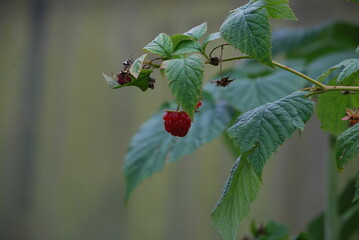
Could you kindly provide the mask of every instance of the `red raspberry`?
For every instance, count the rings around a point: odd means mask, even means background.
[[[202,105],[201,101],[199,101],[196,106],[195,112],[199,112],[199,110],[198,110],[201,105]]]
[[[187,113],[183,111],[178,112],[176,111],[166,111],[164,115],[163,114],[164,124],[165,130],[170,133],[174,136],[183,137],[187,134],[191,126],[191,120]]]

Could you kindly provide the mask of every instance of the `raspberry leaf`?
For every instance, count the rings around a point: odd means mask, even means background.
[[[173,49],[176,49],[177,46],[180,42],[188,40],[195,40],[192,36],[180,34],[175,34],[170,37],[173,44]]]
[[[207,22],[205,22],[191,29],[185,33],[183,34],[186,35],[190,36],[196,39],[197,41],[200,38],[206,33],[207,29]]]
[[[232,127],[227,130],[228,134],[234,141],[236,146],[238,146],[242,155],[246,155],[246,159],[254,169],[259,177],[261,176],[264,165],[267,160],[287,138],[291,137],[292,133],[296,130],[303,130],[305,123],[310,117],[314,109],[314,103],[310,100],[303,97],[308,93],[299,91],[274,102],[266,104],[240,115]]]
[[[270,36],[271,36],[270,26],[268,20],[268,12],[265,7],[266,3],[262,0],[258,1],[252,1],[245,5],[232,11],[223,23],[220,29],[221,36],[230,44],[236,48],[265,64],[271,67],[275,67],[272,63],[271,44]]]
[[[292,20],[298,20],[292,10],[289,5],[288,0],[263,0],[266,2],[266,6],[265,6],[268,11],[269,16],[273,18],[279,19]]]
[[[359,124],[357,124],[343,132],[338,138],[336,144],[336,157],[337,169],[341,169],[356,155],[359,150]]]
[[[160,33],[157,37],[143,48],[146,51],[153,54],[158,55],[165,58],[170,58],[173,52],[173,44],[171,39],[168,35],[164,33]]]
[[[145,54],[143,55],[134,61],[132,65],[129,70],[132,75],[137,79],[142,69],[143,65],[143,63],[147,55],[148,54]]]
[[[144,179],[156,172],[162,170],[166,160],[170,162],[174,162],[182,157],[191,153],[204,144],[220,136],[229,125],[233,116],[233,112],[229,106],[222,102],[217,103],[207,92],[203,93],[202,105],[199,112],[195,114],[195,119],[186,137],[180,138],[174,137],[165,131],[162,117],[166,108],[174,109],[177,104],[168,104],[157,113],[150,118],[144,125],[142,125],[131,141],[128,152],[125,158],[124,170],[127,184],[127,188],[125,200],[127,201],[131,193],[138,184]]]
[[[169,60],[163,62],[161,68],[163,68],[165,76],[168,80],[168,84],[175,99],[181,106],[186,113],[193,119],[194,114],[197,103],[201,95],[203,76],[204,61],[202,57],[198,54],[194,54],[187,57],[177,59],[173,59]]]
[[[173,55],[178,55],[192,53],[200,53],[202,52],[202,48],[197,42],[190,40],[184,40],[186,41],[181,41],[177,46],[173,53]]]
[[[233,240],[237,239],[240,222],[250,211],[250,205],[255,199],[261,184],[260,179],[252,167],[244,156],[241,156],[235,163],[225,184],[221,197],[212,211],[211,215],[215,227],[220,233],[223,239],[224,240]]]

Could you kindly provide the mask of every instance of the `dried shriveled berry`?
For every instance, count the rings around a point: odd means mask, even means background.
[[[351,127],[358,123],[359,121],[359,109],[357,109],[354,111],[348,108],[346,108],[346,116],[341,119],[341,120],[345,121],[349,121],[349,126]]]
[[[120,73],[116,74],[116,79],[118,83],[118,84],[123,85],[128,83],[131,82],[132,78],[131,79],[131,74],[127,72],[121,71]]]
[[[186,136],[191,126],[191,120],[189,116],[186,112],[182,111],[166,111],[163,116],[165,130],[170,133],[174,136],[182,137]]]

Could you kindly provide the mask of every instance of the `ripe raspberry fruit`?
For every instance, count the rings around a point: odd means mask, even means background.
[[[165,130],[170,133],[174,136],[182,137],[186,136],[191,126],[191,120],[187,113],[183,111],[178,111],[180,112],[174,111],[166,111],[164,115],[163,114],[164,124]]]

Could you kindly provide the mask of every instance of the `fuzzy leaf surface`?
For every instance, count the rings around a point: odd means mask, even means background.
[[[289,5],[289,1],[287,0],[265,0],[266,4],[266,8],[270,17],[278,19],[293,20],[297,20],[296,16],[295,15]]]
[[[323,94],[318,97],[317,108],[317,115],[321,123],[321,128],[326,131],[329,131],[332,135],[337,136],[348,128],[348,122],[341,120],[345,115],[345,109],[349,108],[353,109],[359,106],[359,94],[343,94],[339,92],[328,92]],[[336,81],[333,79],[330,84],[331,86]]]
[[[164,130],[164,123],[162,117],[166,108],[175,109],[176,104],[167,105],[154,115],[145,123],[141,127],[132,139],[125,160],[124,170],[127,184],[126,201],[135,187],[144,179],[156,172],[162,170],[166,161],[173,162],[186,155],[190,154],[202,145],[220,136],[229,125],[233,116],[233,112],[230,107],[223,102],[216,102],[209,93],[204,92],[202,101],[202,105],[199,110],[195,115],[194,121],[187,135],[182,138],[174,137]]]
[[[158,55],[162,57],[167,58],[171,57],[173,50],[173,44],[171,39],[168,35],[164,33],[160,33],[157,37],[143,48],[146,51],[153,54]]]
[[[322,81],[330,75],[334,70],[341,69],[336,82],[338,84],[342,83],[347,84],[354,80],[355,78],[358,79],[359,77],[359,59],[347,59],[343,61],[334,66],[327,70],[318,77],[318,81]]]
[[[303,97],[308,93],[299,91],[277,101],[263,105],[240,115],[232,127],[227,130],[228,134],[234,141],[236,146],[238,146],[242,154],[248,154],[246,158],[256,172],[258,176],[261,176],[264,165],[267,160],[287,138],[291,137],[292,133],[296,130],[303,130],[306,122],[312,114],[314,107],[314,103],[310,100]]]
[[[355,124],[354,126],[349,128],[345,131],[337,138],[336,147],[336,157],[337,169],[341,169],[356,155],[359,150],[359,124]]]
[[[221,36],[230,44],[241,51],[255,58],[261,62],[271,67],[274,67],[272,63],[271,42],[271,35],[270,26],[268,20],[268,12],[264,7],[266,3],[261,0],[255,2],[251,1],[251,2],[239,8],[232,11],[224,21],[220,29]]]
[[[242,156],[237,160],[232,168],[229,176],[227,180],[220,198],[213,210],[211,214],[214,225],[224,240],[235,240],[237,237],[241,219],[242,219],[250,212],[250,205],[255,199],[261,184],[260,179],[252,167],[248,162],[245,157]]]
[[[183,34],[186,35],[191,36],[197,40],[200,38],[206,33],[207,29],[207,22],[205,22],[191,29],[185,33]]]
[[[203,76],[204,61],[202,57],[198,54],[194,54],[187,57],[177,59],[173,59],[169,60],[163,62],[161,68],[163,67],[165,76],[168,80],[168,83],[172,93],[177,103],[181,105],[185,112],[192,118],[193,118],[196,106],[199,100],[201,95]]]
[[[142,56],[135,60],[129,70],[132,75],[137,79],[142,69],[143,65],[143,63],[147,55],[148,54],[143,54]]]

